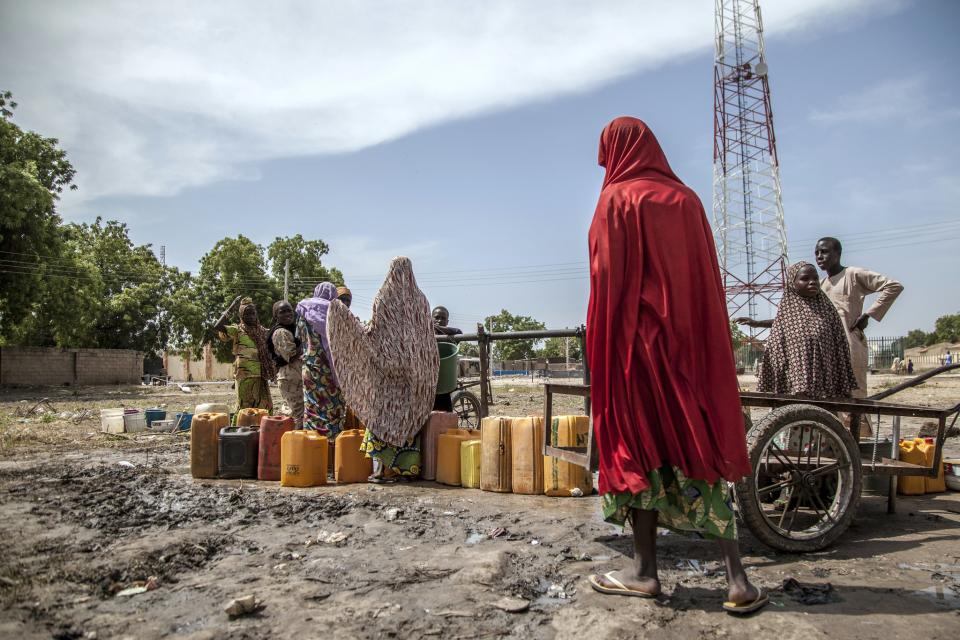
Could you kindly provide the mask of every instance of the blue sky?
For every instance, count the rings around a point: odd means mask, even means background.
[[[638,2],[558,3],[406,3],[394,17],[370,4],[283,3],[258,21],[254,3],[225,17],[173,1],[161,15],[112,3],[86,3],[72,12],[62,2],[4,4],[0,16],[0,76],[19,101],[18,123],[61,138],[79,171],[80,191],[65,198],[60,212],[70,221],[102,216],[127,221],[136,241],[166,246],[168,262],[190,270],[220,237],[242,233],[265,245],[279,234],[322,238],[332,246],[331,264],[343,269],[363,317],[392,255],[409,255],[430,302],[445,304],[463,329],[502,307],[561,327],[582,323],[587,300],[586,235],[603,172],[596,164],[597,135],[608,120],[621,114],[641,117],[654,129],[676,172],[710,207],[712,170],[712,1],[694,0],[669,5]],[[950,1],[763,2],[767,51],[791,259],[812,259],[813,240],[824,234],[845,239],[845,261],[899,278],[907,289],[874,335],[895,335],[916,327],[929,329],[938,315],[960,312],[957,247],[960,242],[960,83],[958,78],[960,5]]]

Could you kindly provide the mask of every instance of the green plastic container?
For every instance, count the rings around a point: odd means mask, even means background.
[[[459,348],[457,344],[446,342],[437,342],[440,359],[439,373],[437,384],[436,395],[450,393],[457,388],[458,370]]]

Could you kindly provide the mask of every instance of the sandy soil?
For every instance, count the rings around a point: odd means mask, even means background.
[[[8,390],[0,394],[0,592],[0,638],[247,638],[328,637],[709,638],[746,635],[784,639],[834,637],[886,638],[920,634],[925,638],[954,638],[960,625],[960,493],[901,499],[897,515],[885,515],[886,498],[866,496],[854,525],[833,547],[816,554],[796,555],[773,552],[742,530],[742,548],[751,578],[771,592],[773,604],[757,616],[738,620],[720,612],[724,578],[712,543],[667,533],[658,539],[665,595],[654,601],[603,596],[589,589],[586,576],[624,566],[631,554],[630,537],[600,520],[597,496],[570,499],[494,494],[424,483],[372,486],[364,484],[298,489],[251,481],[196,481],[188,475],[188,441],[183,435],[145,434],[110,436],[98,433],[96,419],[75,423],[56,414],[19,418],[14,414],[48,395],[56,412],[124,405],[146,407],[164,403],[172,410],[230,396],[226,386],[191,395],[154,389]],[[514,383],[496,390],[495,414],[520,415],[541,411],[539,391]],[[943,405],[960,400],[960,379],[952,377],[896,398],[904,402]],[[829,604],[804,605],[778,589],[787,577],[806,585],[833,585]],[[254,593],[266,605],[259,613],[230,620],[222,609],[228,600]],[[119,592],[155,576],[157,589],[126,597]],[[518,599],[530,604],[524,612],[508,613]],[[575,398],[559,409],[575,412]],[[876,387],[892,381],[878,376]],[[960,449],[952,438],[948,451]]]

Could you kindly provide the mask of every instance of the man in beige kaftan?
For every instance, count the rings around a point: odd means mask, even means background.
[[[864,331],[870,319],[880,322],[904,288],[900,283],[878,273],[857,267],[844,267],[840,262],[842,247],[838,239],[827,237],[818,241],[815,250],[817,265],[828,274],[821,282],[821,287],[834,304],[846,328],[852,363],[858,386],[852,393],[854,398],[866,398],[867,392],[868,347]],[[865,297],[876,292],[878,297],[864,314],[863,308]]]

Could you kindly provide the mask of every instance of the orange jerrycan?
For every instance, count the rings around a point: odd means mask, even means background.
[[[340,484],[365,482],[373,472],[372,459],[366,456],[361,447],[364,439],[365,431],[361,429],[351,429],[342,432],[338,435],[335,442],[334,465],[334,471],[335,481]]]
[[[265,409],[253,408],[245,408],[239,410],[236,414],[236,426],[259,426],[263,417],[269,416],[269,412]]]
[[[440,483],[455,486],[461,486],[461,461],[460,448],[463,441],[479,438],[480,433],[476,430],[456,429],[449,429],[446,433],[440,434],[437,440],[437,454],[436,481]]]
[[[422,464],[421,477],[426,480],[435,480],[437,467],[437,450],[439,436],[458,426],[458,417],[456,413],[448,412],[433,411],[420,432],[421,440]]]
[[[512,491],[512,448],[511,435],[513,418],[505,417],[487,417],[482,420],[481,427],[482,454],[481,475],[481,489],[485,491],[508,492]]]
[[[938,493],[947,491],[944,476],[944,470],[942,460],[940,466],[937,478],[924,477],[924,489],[925,493]],[[934,460],[934,456],[936,449],[935,440],[932,438],[916,438],[915,441],[919,450],[924,453],[925,465],[928,467],[932,467]]]
[[[220,429],[228,425],[228,415],[221,413],[202,413],[194,416],[190,436],[190,457],[191,475],[195,478],[216,478],[218,474],[219,459],[218,454]]]
[[[480,489],[480,484],[481,467],[482,455],[481,440],[476,439],[462,441],[460,447],[461,479],[461,485],[465,488],[469,488]]]
[[[519,494],[540,495],[544,490],[543,482],[544,478],[543,467],[543,420],[539,417],[513,418],[511,436],[512,451],[511,484],[513,493]]]
[[[281,473],[280,482],[281,486],[296,487],[309,487],[327,484],[328,438],[324,435],[311,430],[294,430],[283,433],[281,440]]]
[[[926,456],[924,452],[920,450],[917,441],[922,439],[915,440],[902,440],[899,445],[900,451],[900,460],[904,462],[922,466],[926,464]],[[897,492],[904,495],[922,495],[925,491],[925,479],[921,476],[899,476],[897,480]]]
[[[592,476],[588,470],[572,463],[549,456],[544,456],[544,491],[546,495],[555,497],[584,496],[590,495],[592,491]],[[586,416],[554,416],[551,423],[550,438],[550,446],[567,447],[579,446],[586,447],[590,419]]]

